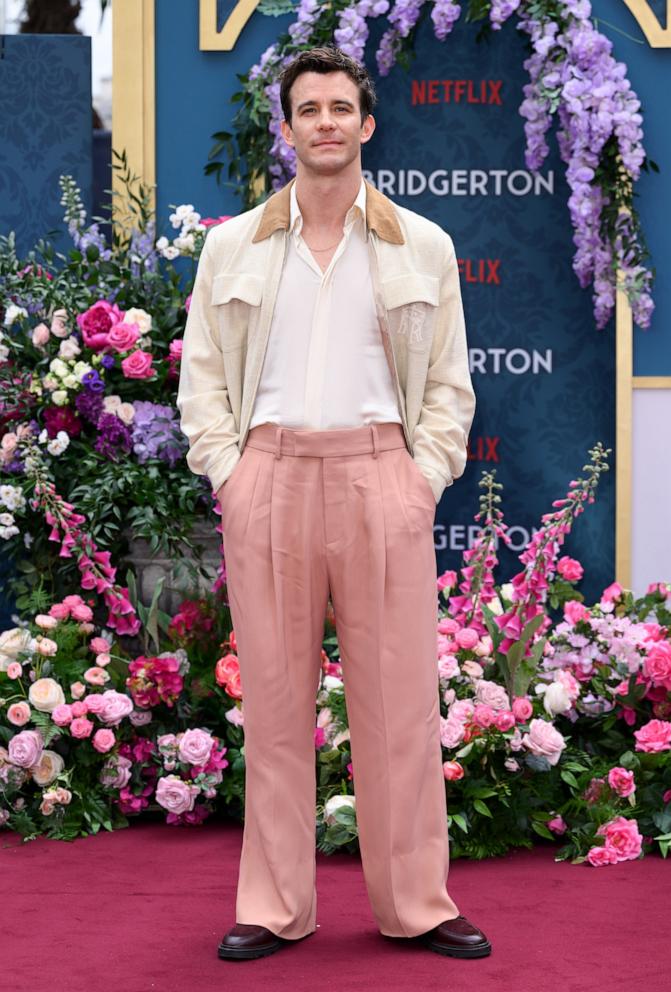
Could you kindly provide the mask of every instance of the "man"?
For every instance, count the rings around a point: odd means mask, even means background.
[[[436,224],[394,204],[361,178],[361,147],[374,133],[374,90],[365,69],[335,48],[304,51],[285,69],[281,81],[284,139],[297,153],[296,179],[265,203],[210,231],[201,256],[185,334],[177,404],[190,445],[187,461],[194,472],[208,475],[221,506],[228,588],[243,687],[246,786],[245,820],[234,925],[220,942],[219,957],[243,959],[263,956],[316,932],[314,716],[325,611],[330,594],[333,603],[349,723],[358,834],[367,891],[379,929],[386,937],[416,938],[438,953],[471,958],[491,953],[489,941],[460,912],[446,891],[449,856],[445,788],[440,744],[436,646],[437,596],[433,525],[440,494],[463,472],[474,407],[456,259],[451,239]]]

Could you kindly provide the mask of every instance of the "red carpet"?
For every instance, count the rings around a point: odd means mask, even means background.
[[[41,839],[23,845],[18,834],[0,833],[2,989],[6,992],[206,992],[217,990],[329,992],[356,990],[489,990],[496,992],[666,992],[671,986],[671,948],[669,918],[671,863],[657,856],[597,869],[554,862],[551,843],[482,862],[453,861],[448,887],[461,912],[484,930],[494,947],[490,957],[468,961],[440,956],[420,946],[408,946],[382,938],[371,915],[359,859],[348,855],[318,856],[318,932],[264,959],[238,962],[221,961],[216,956],[217,941],[234,921],[235,892],[242,830],[236,823],[210,822],[192,830],[139,821],[126,830],[65,843]]]

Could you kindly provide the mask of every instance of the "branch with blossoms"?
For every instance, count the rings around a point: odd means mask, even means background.
[[[511,579],[511,608],[497,616],[483,608],[496,649],[498,663],[509,691],[514,696],[524,694],[536,669],[545,645],[543,635],[552,622],[545,611],[550,583],[557,570],[557,561],[561,547],[571,530],[574,519],[584,512],[585,505],[593,503],[601,475],[609,469],[607,458],[612,451],[599,442],[589,451],[590,461],[583,468],[586,477],[571,481],[566,497],[553,502],[554,512],[544,514],[541,519],[543,526],[535,533],[519,559],[526,567]]]
[[[449,599],[449,615],[464,627],[472,627],[481,634],[487,633],[481,604],[487,605],[496,598],[494,570],[498,563],[496,552],[499,539],[508,544],[507,526],[503,521],[503,514],[498,505],[502,502],[499,492],[504,487],[495,481],[496,472],[484,472],[478,486],[484,490],[480,497],[480,509],[473,519],[482,524],[471,548],[464,552],[461,573],[463,578],[458,587],[461,595],[452,595]]]
[[[31,509],[42,512],[51,529],[49,540],[62,543],[58,556],[66,558],[75,556],[81,575],[80,583],[82,588],[88,590],[94,589],[103,599],[109,611],[106,623],[109,628],[116,630],[118,634],[135,635],[140,629],[141,623],[129,598],[129,590],[115,583],[116,569],[110,564],[110,552],[100,551],[94,541],[81,526],[86,520],[85,516],[76,512],[73,505],[56,492],[55,485],[47,479],[40,451],[31,430],[25,430],[18,434],[17,446],[21,452],[27,473],[34,481],[34,498],[30,501]]]
[[[645,264],[649,256],[633,198],[633,186],[643,168],[657,170],[656,164],[647,160],[642,143],[640,103],[627,78],[627,66],[612,57],[612,42],[595,27],[589,0],[469,0],[465,20],[486,22],[479,35],[498,30],[515,14],[518,28],[528,36],[529,56],[523,63],[529,75],[519,113],[524,119],[526,168],[537,175],[550,150],[545,138],[555,118],[559,124],[557,139],[571,193],[568,204],[574,231],[574,271],[582,288],[592,285],[595,322],[602,329],[614,313],[618,282],[629,300],[637,326],[648,328],[654,307],[651,295],[653,273]],[[370,20],[386,15],[390,26],[383,32],[375,57],[379,74],[384,78],[397,63],[407,69],[418,25],[429,13],[436,39],[444,42],[462,13],[462,6],[450,0],[335,0],[325,5],[316,0],[300,0],[296,7],[296,19],[241,80],[243,89],[232,97],[239,105],[233,120],[234,132],[217,132],[205,171],[220,180],[225,163],[217,158],[226,153],[229,180],[234,180],[246,208],[261,202],[269,188],[277,190],[296,174],[295,152],[282,140],[279,73],[301,50],[333,44],[358,62],[364,63]],[[270,1],[265,12],[274,13]]]

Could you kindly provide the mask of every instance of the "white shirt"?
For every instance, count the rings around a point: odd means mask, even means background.
[[[401,422],[392,376],[384,353],[374,302],[367,242],[365,184],[363,179],[357,196],[345,219],[343,236],[326,271],[322,272],[301,235],[303,221],[296,194],[296,182],[291,187],[290,222],[287,250],[262,371],[249,428],[268,421],[293,429],[327,430],[388,421]]]

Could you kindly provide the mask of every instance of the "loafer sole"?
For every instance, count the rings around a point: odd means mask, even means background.
[[[443,955],[461,958],[478,958],[490,955],[492,949],[489,941],[472,947],[451,947],[439,942],[434,941],[430,939],[425,939],[421,941],[425,946],[434,951]]]
[[[219,959],[254,959],[269,955],[282,948],[285,942],[279,938],[278,940],[267,944],[254,947],[236,947],[220,944],[217,951]]]

